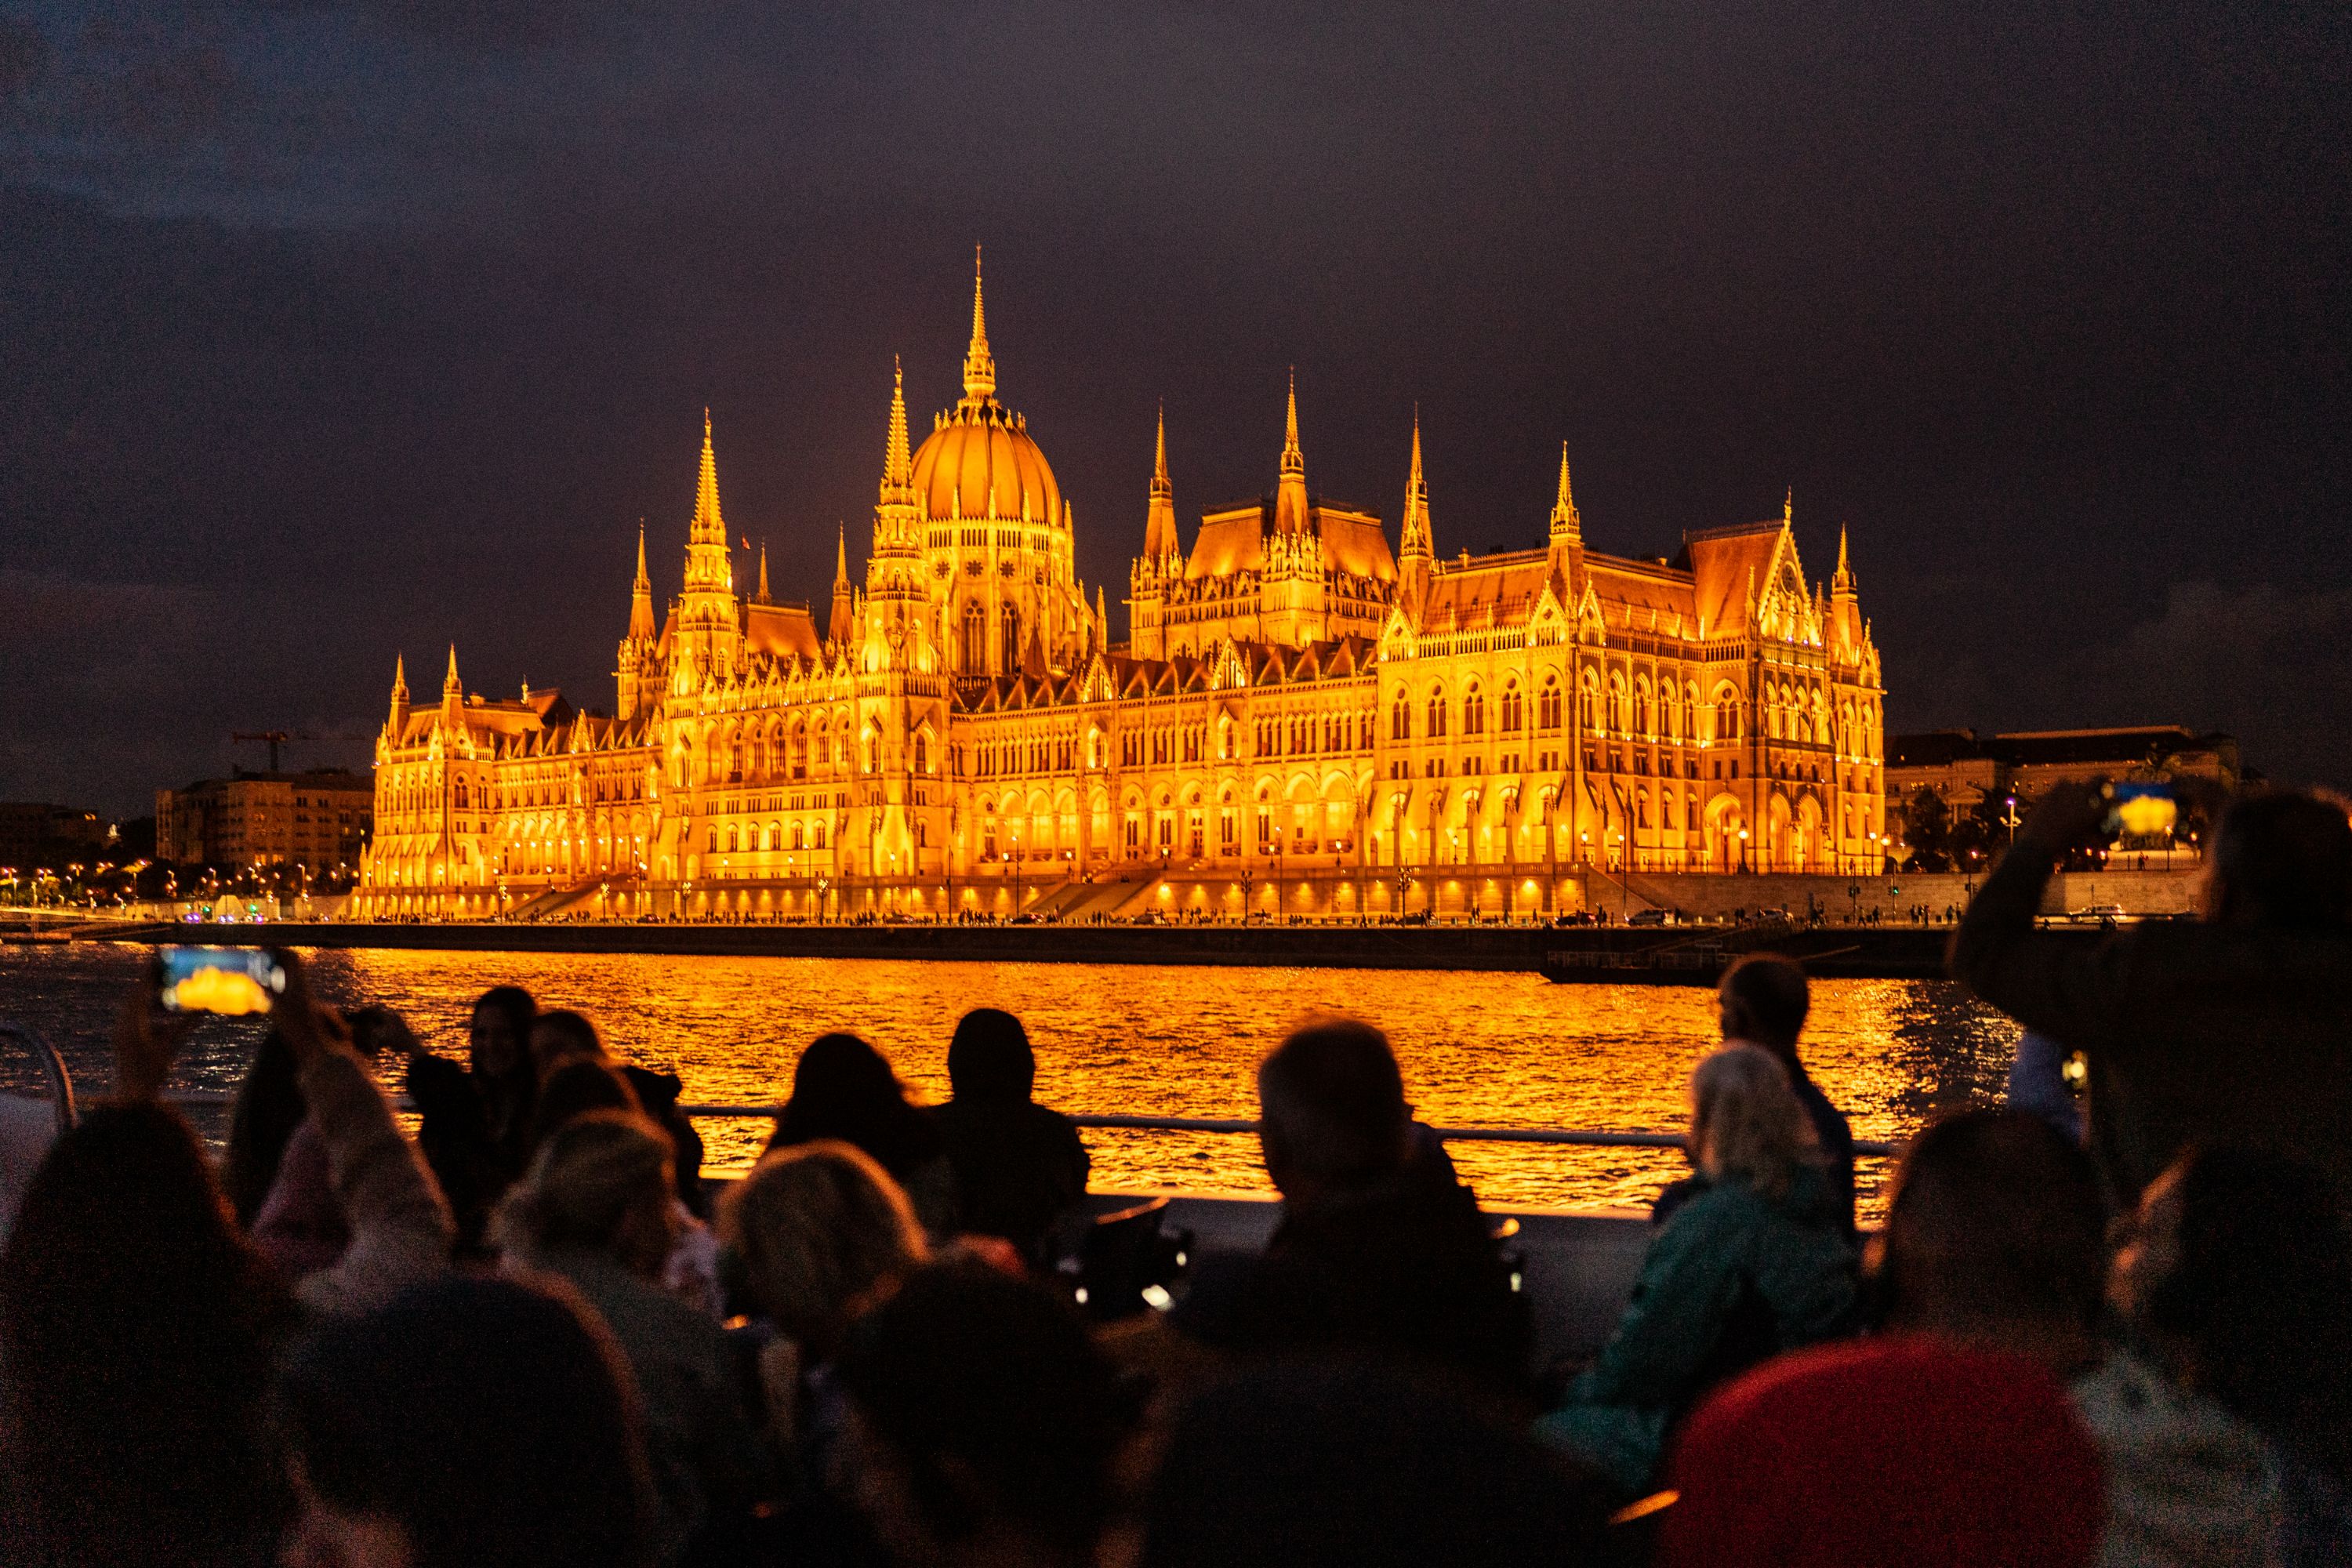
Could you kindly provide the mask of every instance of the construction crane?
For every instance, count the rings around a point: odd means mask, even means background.
[[[274,730],[264,731],[237,731],[232,733],[232,742],[265,742],[268,748],[268,771],[274,773],[279,771],[280,749],[282,745],[294,741],[309,741],[311,737],[307,733]]]

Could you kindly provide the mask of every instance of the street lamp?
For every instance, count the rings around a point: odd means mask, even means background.
[[[1612,831],[1617,849],[1617,874],[1620,884],[1621,897],[1621,924],[1629,915],[1629,898],[1624,833],[1620,829]]]
[[[1748,856],[1748,846],[1749,838],[1749,832],[1744,826],[1738,830],[1738,837],[1740,846],[1740,857],[1739,868],[1743,873],[1749,869]]]

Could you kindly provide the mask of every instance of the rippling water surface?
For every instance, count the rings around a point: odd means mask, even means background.
[[[681,1075],[689,1101],[765,1104],[783,1096],[799,1050],[818,1033],[846,1028],[872,1039],[921,1099],[945,1099],[944,1050],[956,1017],[973,1005],[999,1005],[1023,1017],[1038,1049],[1038,1098],[1069,1111],[1244,1118],[1255,1115],[1254,1067],[1287,1028],[1315,1011],[1352,1011],[1388,1030],[1420,1116],[1440,1125],[1681,1131],[1688,1069],[1715,1039],[1712,993],[1698,988],[1553,984],[1528,974],[617,955],[415,952],[385,950],[310,953],[321,995],[337,1002],[382,1001],[404,1013],[430,1047],[462,1058],[470,1000],[494,983],[522,984],[549,1006],[572,1006],[593,1018],[615,1055]],[[1863,1139],[1899,1140],[1937,1110],[1998,1096],[2016,1027],[1944,982],[1818,982],[1803,1051],[1811,1072]],[[81,944],[0,948],[0,1015],[36,1024],[66,1050],[87,1093],[106,1084],[104,1034],[126,988],[142,976],[147,950]],[[1675,1152],[1456,1143],[1455,1163],[1490,1205],[1643,1205],[1682,1165]],[[1088,1131],[1097,1187],[1265,1191],[1255,1139],[1244,1136]],[[208,1020],[191,1045],[175,1086],[232,1089],[258,1031],[251,1024]],[[764,1122],[705,1122],[713,1169],[740,1168],[757,1154]],[[1875,1212],[1880,1162],[1861,1169],[1865,1212]],[[0,1067],[0,1084],[30,1082],[14,1061]]]

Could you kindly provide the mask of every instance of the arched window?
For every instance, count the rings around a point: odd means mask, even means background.
[[[790,835],[790,847],[796,852],[804,848],[804,829],[801,823],[796,822],[792,825]]]
[[[1444,696],[1441,688],[1433,690],[1429,700],[1427,734],[1432,738],[1442,738],[1447,733],[1447,712]]]
[[[740,851],[740,832],[735,826],[730,826],[727,835],[727,848],[729,853],[735,853]]]
[[[1556,731],[1560,728],[1562,720],[1562,696],[1556,675],[1548,675],[1540,695],[1538,718],[1540,726],[1546,731]]]
[[[1412,731],[1409,699],[1401,688],[1396,694],[1391,711],[1391,739],[1399,741],[1410,740]]]
[[[1523,727],[1523,708],[1521,693],[1515,681],[1507,685],[1502,696],[1500,707],[1500,728],[1504,732],[1516,733]]]
[[[709,830],[707,843],[707,852],[714,854],[718,852],[719,840],[718,829],[714,826]]]
[[[1464,734],[1468,735],[1483,734],[1485,727],[1485,700],[1480,689],[1473,684],[1465,693]]]
[[[456,782],[455,795],[455,804],[457,809],[463,810],[468,809],[469,795],[467,781],[461,777]]]
[[[986,619],[984,608],[976,600],[967,603],[963,615],[961,645],[961,668],[967,676],[979,676],[986,673]]]
[[[1019,617],[1015,605],[1006,605],[1001,608],[1002,660],[1000,668],[1002,672],[1008,674],[1017,671],[1021,661],[1021,630]]]
[[[914,753],[914,771],[918,773],[929,773],[928,739],[926,735],[919,732],[915,740]]]
[[[1646,737],[1654,732],[1652,727],[1651,690],[1645,680],[1636,688],[1633,694],[1633,731]]]

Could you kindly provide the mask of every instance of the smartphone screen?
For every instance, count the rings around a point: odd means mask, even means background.
[[[2169,785],[2158,783],[2120,782],[2107,786],[2109,810],[2106,820],[2106,831],[2129,836],[2152,836],[2171,832],[2178,818],[2178,804]]]
[[[161,1005],[170,1011],[211,1013],[236,1016],[268,1013],[287,983],[284,969],[272,953],[261,948],[206,946],[164,946],[158,951],[158,996]]]

